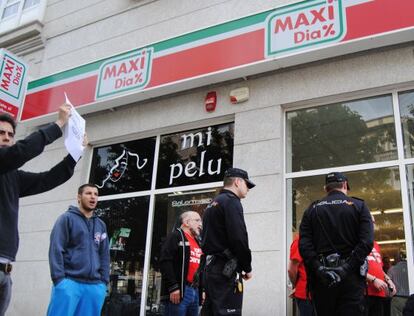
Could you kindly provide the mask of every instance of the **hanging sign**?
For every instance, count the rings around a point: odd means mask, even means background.
[[[24,100],[27,86],[26,76],[27,70],[27,65],[20,59],[4,49],[0,49],[0,66],[1,64],[0,73],[0,111],[10,114],[14,119],[18,119],[18,114]]]

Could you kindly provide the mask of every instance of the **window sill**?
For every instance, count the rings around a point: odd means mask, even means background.
[[[4,47],[13,53],[21,55],[25,55],[34,51],[44,48],[45,45],[44,40],[41,34],[43,29],[43,24],[38,21],[34,21],[29,23],[5,32],[0,34],[0,47]]]

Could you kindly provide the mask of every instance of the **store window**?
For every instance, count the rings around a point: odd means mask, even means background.
[[[414,158],[414,91],[410,91],[408,92],[400,93],[399,96],[400,113],[401,117],[401,123],[403,132],[404,150],[406,158]]]
[[[138,197],[99,202],[96,214],[107,224],[108,235],[110,239],[110,246],[111,268],[110,273],[109,296],[105,306],[106,315],[139,315],[142,291],[142,285],[147,231],[149,204],[149,196]]]
[[[157,188],[162,188],[220,181],[223,179],[223,171],[232,166],[233,153],[234,123],[211,126],[205,128],[167,135],[161,137],[160,153],[158,164]]]
[[[380,246],[383,257],[388,257],[392,263],[398,260],[400,250],[405,250],[405,245],[404,222],[401,196],[400,181],[398,167],[393,167],[389,168],[384,168],[350,172],[346,173],[351,187],[349,195],[358,197],[366,201],[367,205],[375,219],[375,224],[374,237]],[[317,176],[297,178],[288,180],[288,185],[289,189],[292,193],[292,231],[297,233],[304,212],[309,205],[314,201],[319,199],[326,195],[323,188],[325,179],[325,175],[319,175]]]
[[[155,137],[95,148],[94,152],[90,177],[98,187],[101,196],[140,191],[150,190],[153,169],[155,146],[156,139]]]
[[[111,269],[109,291],[105,304],[105,315],[137,315],[145,313],[149,315],[161,315],[163,311],[161,300],[161,276],[159,266],[160,248],[166,236],[177,224],[177,217],[183,212],[189,210],[197,211],[201,216],[205,207],[217,193],[225,170],[233,165],[234,123],[228,123],[181,132],[97,147],[93,153],[89,181],[99,187],[100,200],[96,214],[106,222],[110,239]],[[146,242],[151,239],[151,250]],[[150,253],[149,259],[145,260],[146,253]],[[149,205],[154,205],[153,211]],[[146,302],[143,307],[140,302]],[[146,281],[148,286],[144,287]]]
[[[374,238],[380,246],[385,270],[400,260],[405,260],[408,247],[412,249],[413,245],[408,243],[414,236],[413,223],[414,197],[414,166],[412,160],[414,152],[414,91],[404,91],[391,94],[291,111],[286,113],[286,186],[288,211],[292,214],[287,218],[292,229],[288,234],[288,242],[292,240],[294,233],[298,232],[303,214],[312,202],[325,196],[323,187],[327,170],[332,171],[336,170],[345,172],[349,180],[351,189],[347,194],[364,199],[375,219]],[[393,108],[400,112],[400,118],[396,118]],[[396,128],[396,123],[401,121],[401,127]],[[402,131],[402,137],[396,135]],[[410,205],[406,205],[404,201],[409,201]],[[407,232],[405,227],[411,227]],[[406,218],[410,218],[409,224]]]
[[[367,163],[397,159],[397,155],[393,108],[391,95],[382,96],[303,109],[287,113],[287,172],[292,172]]]

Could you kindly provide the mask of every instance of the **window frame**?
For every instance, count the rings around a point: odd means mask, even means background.
[[[95,143],[89,155],[88,168],[85,181],[89,181],[92,164],[93,153],[95,148],[120,143],[152,137],[156,137],[154,156],[151,186],[150,190],[132,192],[100,196],[98,201],[107,201],[126,198],[145,196],[149,196],[149,208],[148,215],[147,232],[145,244],[145,256],[144,261],[142,285],[140,309],[140,315],[146,315],[146,310],[149,276],[153,233],[153,224],[155,212],[155,204],[157,195],[166,194],[181,191],[194,191],[208,189],[214,189],[223,185],[222,181],[213,182],[157,189],[156,186],[158,159],[161,142],[161,137],[164,135],[183,132],[206,127],[232,123],[235,124],[235,119],[234,115],[223,116],[223,117],[206,120],[163,129],[149,133],[142,133],[126,136],[117,137],[106,141],[106,140]]]
[[[405,86],[404,88],[381,89],[371,92],[360,92],[348,93],[344,95],[324,98],[316,100],[310,100],[292,105],[287,105],[283,106],[283,167],[283,208],[286,210],[285,215],[285,231],[283,232],[286,239],[286,244],[284,248],[286,252],[284,257],[288,259],[289,251],[289,246],[292,241],[292,197],[292,192],[288,192],[289,188],[288,181],[292,179],[297,178],[320,175],[325,175],[333,170],[341,172],[359,171],[390,167],[398,167],[400,178],[400,184],[403,213],[405,237],[405,242],[407,254],[408,275],[410,292],[414,291],[414,251],[413,234],[414,218],[410,219],[414,214],[414,208],[410,210],[410,203],[408,194],[407,171],[407,166],[414,164],[414,158],[405,158],[400,109],[399,101],[398,97],[400,93],[408,92],[414,88]],[[288,154],[287,146],[288,146],[287,132],[288,124],[287,116],[288,112],[332,104],[333,103],[350,101],[384,95],[391,94],[397,150],[397,159],[393,160],[335,167],[293,172],[287,172]],[[287,260],[285,263],[287,268]]]

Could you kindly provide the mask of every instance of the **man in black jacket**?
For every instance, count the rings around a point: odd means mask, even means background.
[[[241,315],[242,311],[243,289],[242,279],[247,280],[252,279],[251,254],[249,247],[247,230],[244,219],[243,208],[239,199],[245,198],[249,190],[256,185],[249,180],[247,171],[236,168],[230,168],[225,173],[223,189],[220,193],[206,209],[203,218],[202,247],[203,252],[206,257],[206,267],[203,276],[203,283],[206,294],[206,300],[203,306],[203,315]]]
[[[300,227],[300,237],[299,247],[300,253],[304,260],[308,275],[308,283],[314,305],[318,316],[352,316],[364,315],[364,297],[366,269],[363,268],[365,259],[373,247],[373,226],[370,211],[363,200],[347,196],[349,188],[348,179],[340,172],[331,172],[326,177],[325,191],[329,194],[321,200],[313,202],[309,208],[304,213]]]
[[[162,300],[167,301],[166,305],[165,316],[197,316],[199,307],[199,299],[198,278],[197,271],[200,265],[201,251],[198,240],[202,226],[201,216],[196,212],[192,211],[186,211],[180,215],[180,228],[175,229],[167,238],[161,249],[160,264],[162,276]]]
[[[11,296],[11,280],[10,273],[12,269],[11,263],[15,260],[19,242],[18,225],[19,198],[48,191],[65,182],[72,176],[76,162],[68,155],[58,164],[48,171],[40,173],[34,173],[18,170],[28,161],[37,156],[43,151],[45,146],[51,143],[62,135],[61,129],[67,122],[70,115],[70,105],[63,104],[59,109],[58,120],[54,123],[42,128],[38,131],[15,143],[14,139],[16,126],[15,120],[6,114],[0,114],[0,230],[0,316],[3,316],[10,302]]]

